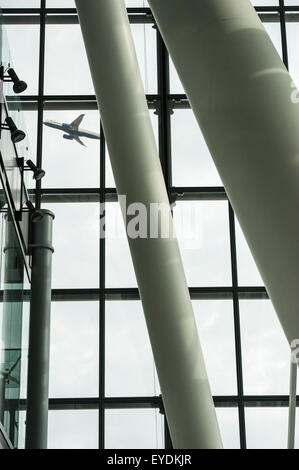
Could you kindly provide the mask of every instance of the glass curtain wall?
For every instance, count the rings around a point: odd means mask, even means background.
[[[36,204],[55,212],[51,340],[49,448],[172,448],[136,281],[118,205],[116,191],[81,34],[73,0],[1,0],[14,66],[30,85],[22,97],[32,149],[31,159],[46,170],[46,177],[31,191]],[[289,349],[286,340],[208,150],[146,1],[126,0],[127,7],[165,179],[173,210],[180,246],[225,448],[286,447],[289,374]],[[253,2],[275,47],[299,86],[298,40],[299,36],[299,1],[263,0]],[[82,128],[100,134],[101,140],[82,138],[83,145],[46,124],[50,121],[70,123],[83,114]],[[106,239],[100,238],[101,205],[105,203]]]
[[[14,447],[18,447],[19,443],[24,441],[25,427],[23,418],[25,410],[21,403],[22,399],[26,397],[27,379],[28,334],[29,326],[29,307],[28,298],[25,294],[24,289],[28,289],[28,282],[24,266],[24,262],[15,231],[14,223],[9,212],[2,210],[0,214],[0,248],[1,252],[0,263],[0,281],[1,291],[0,314],[0,421],[3,426],[10,441]]]

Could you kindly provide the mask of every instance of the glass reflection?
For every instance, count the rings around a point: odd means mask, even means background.
[[[18,427],[19,402],[21,385],[21,362],[26,363],[26,357],[22,358],[25,336],[28,336],[28,330],[25,331],[23,323],[23,295],[24,267],[23,260],[16,235],[13,222],[9,215],[1,215],[1,287],[3,290],[3,301],[1,304],[0,319],[0,419],[8,435],[11,442],[16,446],[18,441]],[[22,388],[27,385],[22,383]],[[24,322],[28,326],[28,322]]]

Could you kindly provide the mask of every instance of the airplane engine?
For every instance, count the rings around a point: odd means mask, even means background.
[[[64,133],[63,138],[69,140],[73,140],[73,137],[67,134],[65,134]]]

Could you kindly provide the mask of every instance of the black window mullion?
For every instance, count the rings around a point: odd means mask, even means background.
[[[166,186],[167,186],[168,194],[170,194],[170,188],[172,185],[171,152],[171,142],[170,131],[171,125],[170,118],[169,95],[170,91],[169,78],[169,57],[168,52],[159,31],[157,29],[157,59],[158,81],[159,109],[158,117],[159,127],[159,153]]]
[[[246,449],[246,440],[245,415],[243,381],[242,361],[241,338],[240,317],[239,304],[238,285],[237,262],[236,244],[235,221],[234,212],[229,202],[229,217],[230,237],[231,259],[232,274],[233,294],[234,325],[235,341],[236,365],[237,380],[238,400],[239,423],[240,443],[241,449]]]
[[[38,107],[37,130],[37,150],[36,161],[38,167],[42,167],[42,156],[43,134],[43,100],[44,94],[45,58],[45,38],[46,16],[45,10],[46,6],[46,0],[41,0],[40,21],[40,37],[39,60],[39,73],[38,96]],[[37,191],[35,201],[37,208],[40,208],[41,202],[40,192],[41,186],[41,181],[36,181],[36,187]]]
[[[100,314],[99,329],[99,449],[105,449],[105,408],[104,404],[105,394],[105,260],[105,239],[100,227],[100,258],[99,262],[100,286],[99,316]],[[100,218],[105,216],[105,189],[106,149],[105,138],[102,123],[101,124],[100,137],[101,135],[100,144],[100,209],[104,208],[104,213],[100,212]]]
[[[287,39],[286,26],[285,9],[284,4],[284,0],[279,0],[279,2],[280,12],[279,10],[280,18],[281,34],[282,50],[283,60],[285,65],[287,69],[289,68],[288,57]]]

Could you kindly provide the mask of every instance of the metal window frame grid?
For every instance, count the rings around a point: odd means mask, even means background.
[[[105,301],[110,300],[139,300],[138,289],[110,289],[105,287],[105,239],[99,238],[99,289],[53,289],[52,301],[80,301],[93,300],[99,302],[99,396],[92,398],[49,398],[49,410],[78,409],[99,409],[99,422],[98,445],[99,449],[105,449],[105,410],[113,408],[158,408],[163,414],[163,405],[161,396],[151,397],[105,397]],[[131,23],[152,23],[156,29],[157,41],[157,74],[158,94],[147,96],[149,107],[155,107],[158,114],[159,140],[159,152],[169,198],[175,197],[179,200],[228,200],[223,187],[172,187],[171,149],[171,108],[188,108],[189,104],[185,95],[170,94],[169,65],[169,58],[167,50],[153,19],[149,8],[127,8]],[[233,396],[214,396],[215,407],[238,407],[240,448],[246,450],[246,434],[245,407],[260,406],[288,406],[288,396],[268,395],[248,396],[244,395],[242,364],[242,351],[239,304],[239,299],[268,299],[267,293],[264,287],[253,287],[239,286],[238,279],[235,222],[234,212],[228,201],[232,282],[230,287],[201,288],[197,287],[190,288],[191,299],[231,298],[233,302],[237,384],[237,394]],[[46,0],[41,0],[40,8],[2,8],[4,24],[39,24],[40,32],[38,95],[21,97],[24,109],[37,109],[37,165],[42,167],[43,133],[43,114],[45,109],[59,109],[59,106],[67,107],[71,105],[88,109],[97,109],[95,95],[44,95],[45,73],[45,48],[47,23],[77,23],[76,10],[71,8],[46,8]],[[41,181],[37,182],[35,190],[31,191],[37,206],[41,207],[41,202],[97,202],[104,203],[117,200],[116,189],[105,187],[106,154],[104,132],[101,124],[100,159],[100,188],[42,188]],[[259,14],[278,14],[277,20],[280,24],[282,51],[284,63],[288,68],[288,58],[286,24],[286,15],[299,12],[299,6],[284,6],[284,0],[279,0],[279,5],[267,7],[255,7]],[[171,441],[165,415],[164,416],[164,440],[166,449],[172,448]],[[21,405],[24,409],[27,402],[21,399]],[[57,15],[51,19],[50,15]],[[299,405],[299,396],[296,403]]]

